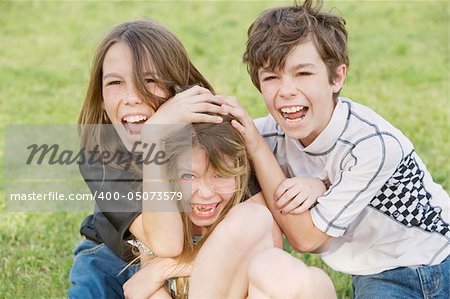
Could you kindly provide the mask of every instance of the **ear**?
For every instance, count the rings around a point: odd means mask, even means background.
[[[344,64],[342,64],[336,68],[335,75],[333,81],[332,88],[333,86],[333,92],[336,93],[340,91],[344,83],[346,76],[347,66]]]

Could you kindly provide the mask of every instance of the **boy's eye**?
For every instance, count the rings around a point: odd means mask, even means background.
[[[312,73],[304,71],[302,72],[297,73],[297,76],[308,76],[312,74]]]
[[[268,77],[264,77],[263,80],[264,81],[269,81],[277,79],[277,77],[275,76],[266,76]]]

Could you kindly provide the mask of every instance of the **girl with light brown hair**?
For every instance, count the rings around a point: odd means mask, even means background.
[[[70,273],[71,285],[68,297],[87,298],[112,298],[123,297],[122,285],[137,269],[132,267],[118,274],[133,257],[130,247],[125,241],[133,235],[160,257],[173,257],[181,254],[183,241],[182,234],[177,234],[182,228],[182,220],[179,213],[169,213],[158,211],[143,211],[141,201],[137,200],[138,193],[154,192],[148,184],[142,184],[143,172],[140,156],[131,150],[137,142],[145,143],[142,131],[144,125],[161,124],[181,125],[196,122],[221,123],[222,119],[209,113],[221,113],[221,100],[213,95],[213,89],[192,63],[180,41],[165,28],[151,20],[124,22],[114,27],[100,43],[93,60],[88,89],[79,118],[81,147],[92,156],[79,168],[92,193],[96,195],[96,203],[94,213],[86,218],[81,225],[80,233],[87,238],[75,248],[73,265]],[[184,92],[176,93],[179,86],[194,86]],[[120,160],[133,161],[131,167],[124,168]],[[118,158],[104,163],[108,154]],[[146,149],[142,150],[144,157]]]

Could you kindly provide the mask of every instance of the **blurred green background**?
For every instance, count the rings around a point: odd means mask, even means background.
[[[242,1],[224,2],[220,1],[150,2],[7,2],[0,2],[0,133],[3,139],[6,124],[75,124],[87,86],[90,64],[95,47],[106,31],[113,25],[126,20],[148,17],[158,20],[181,39],[198,68],[209,78],[218,93],[235,95],[242,101],[253,117],[265,116],[266,110],[260,95],[252,85],[241,59],[245,44],[247,28],[261,11],[274,6],[292,3],[288,1]],[[450,191],[449,138],[449,5],[447,1],[325,1],[325,8],[336,7],[336,11],[344,16],[348,25],[351,62],[346,84],[341,94],[371,107],[405,133],[415,145],[416,150],[428,166],[435,180]],[[6,211],[4,189],[2,185],[0,194],[0,298],[58,298],[66,296],[65,291],[69,285],[68,273],[72,262],[72,249],[81,239],[78,232],[79,225],[88,212],[46,213],[15,213]],[[331,276],[340,298],[351,298],[351,288],[349,276],[332,271],[323,264],[317,255],[291,253],[309,263],[324,268]],[[4,178],[8,178],[8,169],[4,169],[4,141],[0,149],[0,163]]]

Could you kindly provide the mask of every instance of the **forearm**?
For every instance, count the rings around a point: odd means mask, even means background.
[[[164,210],[160,211],[143,211],[141,215],[142,217],[141,223],[143,236],[144,240],[140,240],[151,250],[158,256],[165,257],[175,257],[182,253],[183,245],[183,228],[181,216],[178,211],[167,211]]]
[[[183,228],[176,198],[169,196],[168,200],[163,199],[172,191],[166,171],[167,161],[164,156],[159,162],[155,161],[147,161],[144,159],[143,167],[142,206],[142,211],[136,237],[158,256],[165,257],[175,257],[181,253],[183,246]],[[162,134],[153,129],[152,132],[147,132],[143,138],[148,145],[142,156],[147,157],[154,152],[164,153],[162,139]]]
[[[166,280],[175,277],[190,276],[192,266],[189,264],[179,264],[178,260],[170,258],[153,257],[142,265],[142,268],[125,283],[124,288],[124,292],[127,298],[148,298],[156,294],[164,285]]]
[[[146,245],[152,251],[158,256],[163,257],[174,257],[180,255],[183,248],[183,228],[181,216],[175,200],[155,200],[159,194],[170,194],[170,189],[168,181],[165,177],[161,166],[155,165],[152,163],[143,167],[143,189],[142,213],[133,223],[130,228],[133,235]]]
[[[326,234],[321,231],[313,224],[310,212],[308,211],[296,215],[286,214],[281,214],[279,210],[275,208],[275,204],[274,193],[278,187],[286,178],[273,154],[263,140],[257,150],[251,153],[251,157],[254,162],[255,171],[267,205],[281,229],[288,239],[291,245],[295,250],[305,252],[312,252],[320,249],[326,242],[329,238]]]
[[[150,273],[152,270],[157,276],[159,281],[164,281],[170,278],[182,277],[191,276],[192,265],[189,263],[180,263],[178,259],[170,258],[155,257],[148,260],[142,264],[142,268],[152,268],[153,270],[149,269]]]
[[[183,245],[183,230],[180,213],[178,212],[144,212],[134,220],[129,229],[131,233],[156,255],[162,257],[175,257],[182,253]]]

